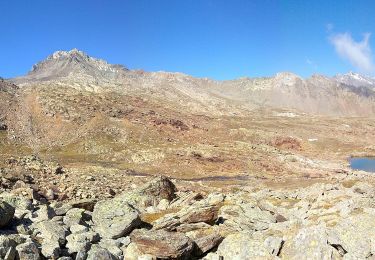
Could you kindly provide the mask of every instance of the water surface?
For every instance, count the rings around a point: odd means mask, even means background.
[[[374,172],[375,174],[375,157],[353,157],[349,159],[350,163],[350,167],[355,170],[361,170],[369,172]]]

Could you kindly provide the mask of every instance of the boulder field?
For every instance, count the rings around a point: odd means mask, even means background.
[[[203,259],[207,260],[286,259],[373,259],[375,252],[375,186],[360,181],[332,184],[318,183],[303,189],[260,189],[253,187],[242,188],[235,192],[226,194],[215,192],[203,195],[189,190],[179,191],[170,179],[160,176],[135,189],[105,200],[87,200],[66,202],[31,199],[6,192],[0,193],[0,258],[9,260],[16,259],[58,259],[62,260],[75,259],[101,259],[105,260],[124,259],[128,260],[149,259]]]

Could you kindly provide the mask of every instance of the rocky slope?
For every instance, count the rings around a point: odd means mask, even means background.
[[[291,73],[279,73],[273,77],[263,78],[246,78],[224,81],[216,81],[208,79],[196,78],[179,73],[131,71],[119,65],[112,65],[102,60],[93,58],[82,52],[75,49],[70,51],[60,51],[56,52],[43,61],[33,66],[33,69],[25,76],[12,80],[21,86],[28,85],[69,86],[77,89],[97,92],[112,91],[145,97],[188,108],[194,113],[227,114],[239,113],[257,108],[281,108],[296,109],[303,112],[316,114],[358,116],[375,115],[375,100],[374,79],[351,73],[331,78],[317,75],[307,79],[303,79]]]
[[[164,177],[159,177],[139,187],[105,200],[81,200],[68,203],[56,202],[46,202],[45,198],[32,195],[29,199],[16,194],[15,190],[1,193],[0,212],[1,219],[0,254],[1,259],[101,259],[105,260],[122,259],[130,260],[149,259],[288,259],[370,259],[374,253],[372,239],[375,235],[374,223],[375,211],[373,200],[375,192],[374,185],[355,177],[337,184],[318,184],[302,189],[261,189],[249,186],[233,193],[201,193],[190,190],[179,191],[171,180]],[[30,185],[19,180],[16,185],[25,192],[34,189]]]

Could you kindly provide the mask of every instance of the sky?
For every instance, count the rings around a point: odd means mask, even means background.
[[[375,1],[342,1],[316,0],[312,1],[292,0],[288,1],[252,0],[111,0],[2,0],[0,6],[0,76],[6,78],[26,74],[34,64],[56,51],[76,48],[85,52],[91,56],[101,58],[111,63],[122,64],[131,69],[142,69],[146,71],[165,71],[180,72],[199,77],[207,77],[222,80],[246,77],[271,76],[278,72],[287,71],[306,77],[316,73],[330,76],[340,73],[352,71],[374,76],[375,68],[373,56],[375,25]]]

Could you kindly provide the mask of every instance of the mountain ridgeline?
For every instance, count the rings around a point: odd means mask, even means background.
[[[32,70],[25,76],[12,79],[10,80],[21,87],[39,86],[70,87],[80,91],[86,91],[96,93],[113,92],[157,100],[163,103],[170,104],[177,108],[189,109],[193,113],[200,114],[233,115],[257,109],[280,109],[295,110],[306,113],[340,116],[371,116],[375,114],[375,79],[352,73],[330,77],[318,75],[305,79],[291,73],[279,73],[272,77],[252,78],[242,78],[233,80],[217,81],[205,78],[196,78],[180,73],[158,72],[147,72],[136,70],[129,70],[123,66],[110,64],[103,60],[93,58],[81,51],[74,49],[70,51],[57,51],[44,60],[33,66]]]

